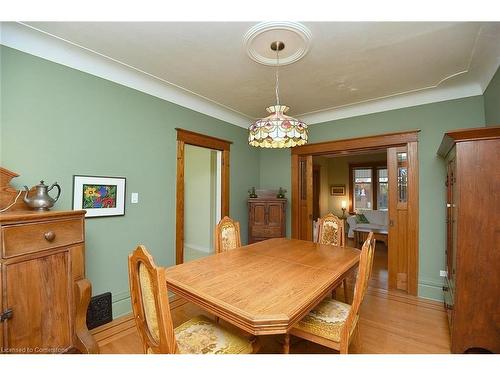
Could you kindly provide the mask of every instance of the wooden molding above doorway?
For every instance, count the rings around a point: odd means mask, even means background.
[[[222,139],[178,128],[176,128],[177,134],[177,161],[176,184],[176,264],[183,264],[184,254],[184,193],[185,146],[186,144],[210,149],[217,150],[222,152],[221,178],[221,217],[229,216],[229,184],[230,162],[230,146],[233,142]]]
[[[292,148],[292,155],[311,155],[318,156],[326,154],[341,153],[344,151],[350,152],[358,150],[364,150],[386,148],[400,145],[404,145],[410,142],[417,142],[419,130],[412,130],[410,131],[389,133],[378,135],[328,141],[316,143],[311,143],[298,147]]]
[[[353,152],[386,149],[397,147],[406,147],[408,155],[410,170],[408,177],[409,194],[407,224],[407,248],[405,259],[401,259],[407,271],[404,283],[407,292],[412,295],[417,295],[418,289],[418,262],[419,222],[418,201],[419,197],[418,166],[418,134],[421,130],[410,130],[412,131],[398,132],[347,139],[335,140],[317,143],[312,143],[291,149],[291,172],[292,182],[291,187],[292,211],[292,238],[312,240],[312,212],[312,157],[330,154],[348,155]],[[306,178],[301,179],[301,175]],[[301,222],[306,222],[302,226]]]

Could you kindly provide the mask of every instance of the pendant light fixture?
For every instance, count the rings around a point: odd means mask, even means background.
[[[270,48],[275,51],[277,60],[275,93],[276,95],[276,104],[265,109],[270,115],[255,122],[249,127],[249,145],[256,147],[271,148],[288,148],[306,144],[308,139],[307,126],[304,122],[284,114],[289,110],[288,106],[280,104],[279,95],[279,52],[285,48],[284,42],[276,41],[271,44]]]

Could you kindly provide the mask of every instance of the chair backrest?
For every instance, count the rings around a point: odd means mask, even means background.
[[[320,244],[332,245],[337,246],[345,246],[345,238],[344,221],[331,213],[330,213],[319,219],[318,224],[318,238],[317,242]]]
[[[168,298],[165,269],[156,266],[152,257],[142,244],[128,257],[129,269],[129,281],[133,311],[136,324],[143,343],[144,352],[148,354],[173,354],[178,352],[170,310]]]
[[[367,238],[362,247],[360,257],[356,282],[354,291],[353,302],[343,329],[342,336],[344,340],[348,339],[359,313],[359,310],[367,290],[371,273],[373,263],[375,247],[375,241],[373,232],[369,232]]]
[[[236,248],[241,247],[240,228],[239,222],[233,220],[226,216],[216,225],[215,242],[215,252],[218,253],[224,252]]]

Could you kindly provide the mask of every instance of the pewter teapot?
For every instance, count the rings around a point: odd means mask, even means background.
[[[43,179],[39,184],[35,186],[35,192],[28,199],[28,194],[30,190],[27,186],[23,186],[26,192],[24,198],[24,202],[31,208],[41,211],[49,210],[55,203],[58,199],[61,193],[61,189],[57,182],[56,182],[49,187],[45,185]],[[55,199],[49,196],[48,192],[54,188],[55,186],[58,191],[57,195]]]

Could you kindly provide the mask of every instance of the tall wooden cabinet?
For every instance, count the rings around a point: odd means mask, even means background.
[[[286,237],[286,208],[287,198],[248,198],[248,213],[249,217],[248,222],[248,242],[249,244],[272,238]]]
[[[85,254],[84,219],[85,211],[48,211],[44,212],[28,211],[20,199],[17,205],[7,212],[0,214],[0,353],[57,353],[72,352],[95,353],[99,348],[86,328],[86,313],[91,293],[90,283],[85,278]],[[5,195],[12,194],[11,188],[3,184],[0,188],[0,201],[2,209],[9,200]],[[2,184],[6,179],[5,169],[1,169],[0,174],[4,173]]]
[[[453,353],[484,351],[500,353],[500,246],[500,127],[489,127],[453,131],[445,134],[438,152],[446,161],[447,173],[446,184],[446,267],[447,275],[443,289],[451,336],[451,349]]]

